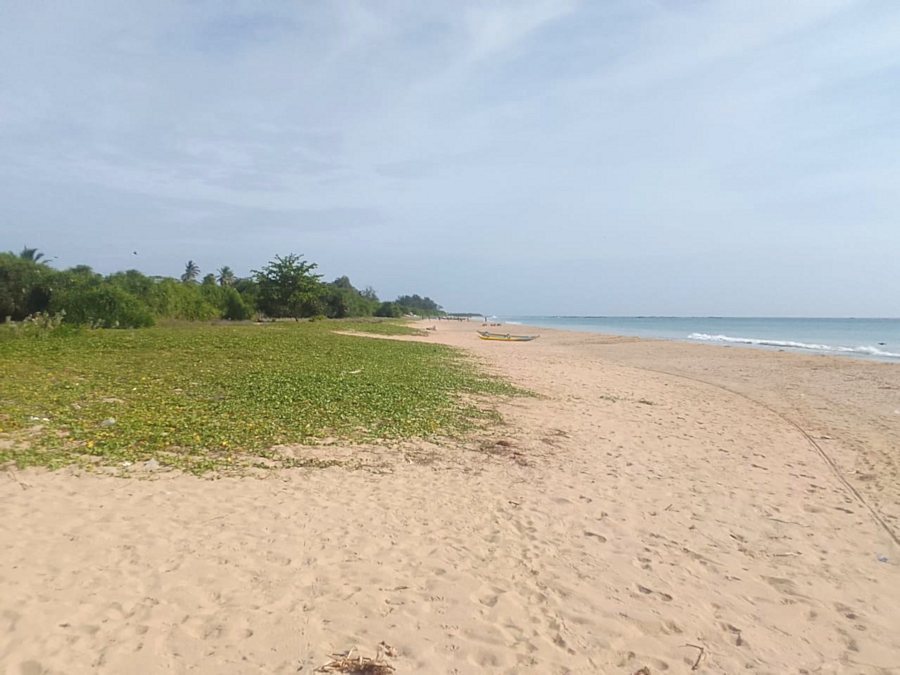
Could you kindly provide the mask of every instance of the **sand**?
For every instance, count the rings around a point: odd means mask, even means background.
[[[325,447],[294,452],[364,457],[367,468],[278,471],[264,478],[199,479],[158,470],[126,479],[67,471],[4,472],[0,481],[0,672],[28,675],[43,673],[308,673],[350,648],[373,658],[381,648],[398,673],[900,673],[900,545],[900,368],[887,364],[763,351],[547,331],[535,342],[515,344],[478,341],[475,323],[436,322],[437,331],[422,339],[465,347],[487,368],[539,394],[498,404],[506,425],[459,443],[416,443],[393,449]]]

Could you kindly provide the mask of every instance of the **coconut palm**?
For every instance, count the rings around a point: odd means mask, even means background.
[[[219,271],[218,282],[221,287],[229,287],[234,285],[236,278],[233,272],[229,266],[223,266]]]
[[[24,260],[27,260],[33,262],[40,262],[44,255],[41,251],[40,253],[37,248],[30,248],[26,246],[22,250],[19,254],[19,257]]]
[[[200,270],[199,266],[192,260],[189,260],[186,265],[184,273],[181,276],[181,280],[186,283],[195,280],[199,276]]]

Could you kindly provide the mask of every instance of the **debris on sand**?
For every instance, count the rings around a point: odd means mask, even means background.
[[[360,655],[353,656],[354,649],[349,650],[346,654],[332,654],[332,660],[319,668],[314,672],[327,673],[344,673],[354,675],[388,675],[394,672],[395,668],[384,660],[385,656],[393,657],[397,655],[396,649],[382,641],[379,645],[377,654],[375,658],[367,657]]]

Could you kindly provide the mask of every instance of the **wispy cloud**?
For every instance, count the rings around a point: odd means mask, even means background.
[[[440,251],[458,264],[428,266],[434,293],[463,303],[461,274],[489,275],[502,264],[513,288],[537,265],[547,269],[543,309],[555,309],[591,265],[622,271],[644,258],[661,270],[683,266],[702,271],[710,312],[728,312],[727,297],[712,290],[748,254],[760,277],[773,270],[800,238],[816,239],[815,256],[833,250],[833,264],[871,274],[866,260],[894,241],[900,198],[893,186],[900,171],[900,46],[900,6],[890,1],[846,0],[727,2],[496,0],[491,2],[187,3],[164,0],[152,3],[5,3],[0,10],[0,119],[0,234],[18,246],[25,235],[40,234],[44,249],[66,241],[65,262],[92,261],[92,238],[119,241],[118,227],[133,227],[121,250],[142,239],[142,251],[164,251],[154,232],[163,232],[170,245],[205,246],[250,267],[283,247],[332,261],[348,260],[369,283],[413,289],[422,267],[410,262]],[[694,285],[651,272],[644,285],[666,287],[667,298],[696,298]],[[496,289],[490,305],[518,309],[515,291]],[[635,313],[679,309],[648,306],[651,291],[635,297]],[[778,298],[762,288],[747,288],[756,305]],[[876,271],[887,298],[900,282]],[[848,230],[867,232],[860,244],[845,246]],[[816,284],[802,274],[795,282],[812,297]],[[216,238],[216,223],[230,232],[226,242]],[[62,233],[83,227],[83,242]],[[134,264],[111,256],[104,265]]]
[[[540,0],[536,2],[524,2],[488,3],[470,7],[463,11],[463,20],[468,46],[468,58],[475,61],[491,57],[516,47],[547,23],[571,14],[579,4],[573,0]]]

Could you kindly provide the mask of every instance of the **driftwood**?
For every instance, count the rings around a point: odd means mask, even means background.
[[[692,671],[696,671],[699,667],[700,662],[703,657],[705,653],[705,648],[701,646],[693,644],[688,643],[683,646],[694,648],[699,650],[697,657],[691,668]]]

